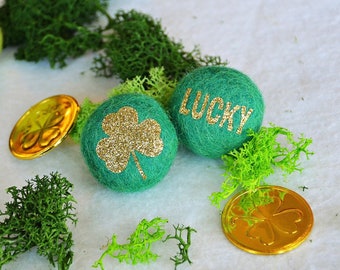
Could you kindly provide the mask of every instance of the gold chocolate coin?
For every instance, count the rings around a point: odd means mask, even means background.
[[[41,156],[61,143],[71,129],[79,111],[79,106],[77,102],[73,97],[66,95],[57,95],[45,99],[32,106],[18,121],[15,125],[11,133],[9,141],[9,147],[12,154],[16,157],[22,159],[32,159]]]
[[[293,249],[300,245],[308,236],[313,226],[313,214],[311,209],[307,202],[298,194],[288,189],[277,186],[262,186],[257,189],[256,193],[261,194],[258,196],[253,196],[247,191],[238,194],[227,203],[222,214],[222,227],[226,236],[234,245],[243,250],[255,254],[280,254]],[[268,203],[259,203],[258,198],[262,198],[267,195]]]

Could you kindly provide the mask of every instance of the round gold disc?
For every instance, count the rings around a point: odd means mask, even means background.
[[[15,125],[11,133],[9,141],[9,147],[12,154],[16,157],[22,159],[32,159],[41,156],[61,143],[71,129],[79,111],[79,106],[77,102],[73,97],[66,95],[57,95],[45,99],[32,106],[18,121]]]
[[[286,252],[295,248],[301,244],[308,236],[313,226],[313,214],[311,209],[307,202],[298,194],[288,189],[277,186],[262,186],[256,191],[254,196],[247,192],[239,193],[228,202],[225,207],[222,214],[222,228],[227,238],[236,246],[245,251],[256,254],[278,254]],[[258,203],[265,195],[269,201],[266,203]]]

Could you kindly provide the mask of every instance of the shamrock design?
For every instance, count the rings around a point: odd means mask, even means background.
[[[153,119],[147,119],[138,124],[138,113],[134,108],[126,106],[118,110],[118,112],[106,115],[102,122],[102,129],[109,137],[99,141],[96,148],[96,152],[99,158],[105,162],[108,169],[115,173],[121,173],[126,169],[131,154],[140,174],[144,180],[147,178],[136,155],[136,151],[148,157],[156,157],[163,151],[163,140],[160,138],[161,128],[158,122]]]
[[[64,117],[63,113],[58,106],[53,106],[45,110],[41,110],[35,113],[36,117],[33,122],[28,123],[23,132],[24,136],[22,137],[21,142],[23,149],[27,150],[37,145],[40,147],[47,147],[54,139],[58,137],[61,132],[59,126],[62,121],[63,121]]]
[[[303,216],[303,212],[299,209],[295,208],[291,208],[280,210],[283,203],[282,199],[279,197],[273,197],[274,201],[270,205],[259,206],[255,207],[250,213],[249,215],[241,216],[237,216],[232,219],[234,223],[237,219],[241,219],[247,221],[250,225],[247,231],[247,236],[253,239],[257,239],[264,245],[268,246],[273,245],[278,238],[282,235],[292,235],[297,233],[298,231],[297,223],[301,222]]]

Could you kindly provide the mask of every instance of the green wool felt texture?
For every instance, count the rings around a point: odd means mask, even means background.
[[[194,70],[181,79],[176,88],[170,102],[170,115],[178,134],[179,140],[189,149],[196,154],[212,158],[218,158],[232,150],[240,147],[244,142],[248,140],[247,130],[251,129],[256,132],[261,127],[264,113],[264,103],[262,95],[257,87],[248,76],[234,69],[221,66],[206,66]]]
[[[88,120],[81,135],[81,150],[84,158],[92,174],[99,182],[113,190],[121,192],[132,192],[145,190],[153,186],[163,179],[168,172],[176,155],[178,147],[178,141],[175,128],[166,113],[157,101],[150,97],[140,94],[122,94],[111,98],[102,103],[93,113]]]

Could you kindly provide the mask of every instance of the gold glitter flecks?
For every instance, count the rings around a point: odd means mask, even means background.
[[[120,173],[124,171],[128,164],[131,154],[140,174],[144,180],[147,178],[137,157],[136,151],[148,157],[157,157],[162,151],[164,146],[161,137],[160,139],[161,127],[158,122],[153,119],[147,119],[138,124],[138,113],[133,107],[123,107],[116,113],[107,114],[102,123],[103,131],[110,136],[99,141],[96,148],[96,152],[99,158],[105,161],[107,168],[114,173]]]
[[[182,101],[181,106],[179,110],[180,113],[184,115],[188,115],[190,112],[190,110],[186,108],[186,107],[188,100],[189,97],[192,90],[192,88],[188,88],[186,92]]]
[[[219,124],[220,127],[224,127],[223,126],[227,119],[228,121],[228,131],[232,131],[233,127],[233,117],[234,113],[240,109],[240,107],[241,106],[237,105],[231,110],[230,111],[231,106],[231,102],[227,102],[226,107],[223,114],[221,122]]]
[[[249,109],[248,112],[246,112],[247,110],[246,106],[242,106],[241,109],[241,119],[240,124],[237,130],[237,134],[241,134],[242,132],[242,130],[246,122],[249,118],[251,115],[253,111],[253,109]]]
[[[223,99],[219,97],[215,97],[211,102],[208,108],[207,113],[206,119],[208,123],[212,125],[217,123],[221,116],[222,115],[217,115],[213,117],[212,114],[216,104],[218,103],[218,107],[216,107],[220,110],[222,110],[224,105]]]
[[[209,100],[210,96],[209,94],[206,94],[200,111],[199,112],[197,111],[199,102],[200,102],[201,97],[202,93],[201,91],[197,91],[196,98],[195,98],[192,110],[192,118],[197,120],[198,119],[202,118],[202,117],[204,113]]]

